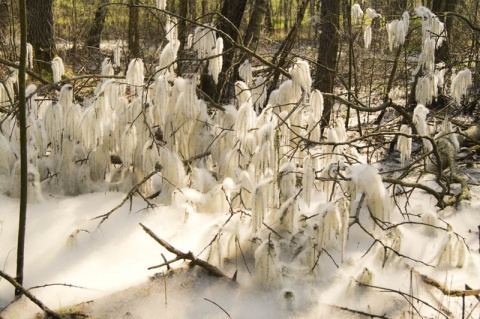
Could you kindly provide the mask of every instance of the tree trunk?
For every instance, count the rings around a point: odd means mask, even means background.
[[[107,12],[107,7],[104,5],[108,3],[108,0],[102,0],[101,5],[97,9],[95,13],[94,19],[89,31],[88,37],[85,45],[89,48],[95,48],[99,49],[101,41],[101,35],[103,31],[104,26]]]
[[[35,60],[34,65],[34,70],[39,73],[44,70],[51,72],[50,62],[54,58],[56,51],[54,37],[53,1],[54,0],[26,0],[27,10],[27,19],[28,23],[27,34],[27,40],[33,47]]]
[[[129,10],[128,38],[129,55],[129,59],[140,58],[139,27],[139,8],[135,6],[139,4],[139,0],[129,0],[130,7]]]
[[[218,29],[229,35],[234,42],[236,42],[239,36],[238,29],[239,31],[247,1],[248,0],[224,0],[221,12],[221,17],[218,22]],[[228,40],[224,38],[224,52],[226,52],[223,58],[222,72],[220,73],[216,101],[222,100],[228,97],[233,92],[234,86],[234,75],[231,71],[234,61],[235,51],[230,49],[233,49],[233,44]]]
[[[18,110],[18,116],[20,132],[20,180],[21,184],[20,189],[19,227],[18,232],[17,250],[16,279],[18,284],[23,285],[24,271],[25,238],[26,232],[27,206],[28,174],[27,137],[26,102],[26,97],[25,93],[26,83],[27,33],[27,17],[26,0],[19,0],[20,31],[20,58],[18,78],[19,99]],[[15,289],[15,296],[20,297],[22,293],[19,289]]]
[[[272,10],[273,12],[271,0],[267,0],[267,10],[265,14],[265,18],[266,30],[267,33],[272,34],[274,30],[274,28],[272,20]]]
[[[251,12],[249,24],[248,24],[245,37],[244,38],[244,44],[248,47],[253,50],[257,47],[258,41],[263,28],[263,24],[264,20],[267,10],[267,0],[255,0],[254,3],[253,8]]]
[[[4,45],[8,43],[8,39],[10,19],[10,15],[8,3],[8,0],[0,0],[0,43]]]
[[[453,38],[454,40],[453,31],[453,17],[448,15],[446,16],[443,14],[446,12],[456,12],[456,8],[459,0],[433,0],[432,5],[432,12],[439,16],[440,20],[445,23],[445,29],[447,36],[448,41],[444,42],[442,46],[438,47],[435,53],[436,62],[442,62],[449,63],[450,57],[449,46]]]
[[[340,21],[339,17],[340,13],[340,0],[321,0],[320,19],[320,30],[319,49],[318,51],[316,75],[314,84],[314,88],[319,90],[324,93],[333,93],[334,83],[336,72],[337,57],[339,44],[339,25]],[[332,97],[325,97],[324,104],[324,110],[322,116],[322,128],[325,128],[329,123],[334,102]]]

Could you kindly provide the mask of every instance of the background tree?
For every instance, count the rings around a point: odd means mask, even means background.
[[[129,9],[128,30],[128,38],[129,58],[131,59],[140,57],[140,44],[139,21],[139,10],[138,6],[139,2],[138,0],[129,0],[129,5],[130,5]]]
[[[231,50],[234,46],[230,41],[236,42],[240,36],[239,32],[245,9],[248,0],[224,0],[221,12],[221,17],[218,22],[218,29],[227,34],[232,39],[229,41],[224,41],[224,52],[225,52],[222,69],[221,73],[219,77],[218,90],[216,100],[219,101],[231,95],[233,91],[233,76],[234,74],[231,69],[235,62],[234,59],[235,51]]]
[[[33,47],[35,60],[34,65],[34,69],[39,73],[44,70],[50,70],[50,62],[55,56],[56,52],[54,28],[53,0],[26,0],[27,10],[27,15],[28,27],[27,40]]]
[[[26,230],[28,189],[28,177],[27,134],[26,105],[26,90],[27,38],[27,25],[26,0],[19,0],[20,31],[21,35],[20,40],[20,58],[18,80],[19,97],[18,98],[18,115],[20,130],[20,161],[21,165],[20,188],[19,229],[18,233],[16,281],[23,286],[24,268],[25,240]],[[16,297],[21,297],[21,291],[16,289],[15,293]]]
[[[333,93],[335,81],[338,51],[340,38],[339,34],[340,20],[340,0],[321,0],[320,19],[320,34],[318,50],[316,75],[313,87],[325,93]],[[331,114],[334,102],[332,97],[325,96],[324,107],[322,118],[322,128],[326,127],[330,121]]]
[[[95,48],[100,49],[101,38],[105,23],[107,12],[107,8],[106,4],[108,4],[108,0],[102,0],[99,6],[95,12],[95,14],[93,22],[88,33],[87,41],[86,42],[86,46],[90,48]]]

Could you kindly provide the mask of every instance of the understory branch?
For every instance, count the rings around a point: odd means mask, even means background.
[[[224,278],[231,280],[233,280],[216,267],[205,261],[201,259],[195,257],[192,252],[185,253],[177,249],[162,239],[158,237],[155,233],[145,226],[140,223],[140,225],[146,233],[162,246],[168,251],[176,255],[176,258],[169,262],[166,262],[160,265],[156,266],[149,267],[149,269],[159,268],[160,267],[165,266],[175,261],[182,260],[189,260],[191,265],[196,265],[201,267],[205,269],[209,273],[214,276]]]

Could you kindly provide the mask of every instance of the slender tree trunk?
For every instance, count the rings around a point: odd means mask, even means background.
[[[232,41],[236,42],[239,36],[239,30],[243,17],[247,1],[248,0],[224,0],[221,12],[222,17],[218,22],[218,29],[229,35]],[[219,101],[228,97],[233,92],[234,86],[234,72],[231,71],[235,63],[234,59],[235,55],[235,51],[231,50],[233,48],[233,44],[228,40],[224,38],[224,53],[222,71],[220,74],[219,78],[216,101]]]
[[[0,0],[0,43],[4,45],[7,44],[8,40],[8,30],[10,22],[10,15],[8,3],[8,0]]]
[[[432,0],[432,12],[438,15],[441,21],[445,23],[445,30],[447,35],[448,41],[444,42],[442,46],[438,47],[435,53],[435,57],[437,61],[442,62],[448,63],[450,59],[449,45],[454,38],[453,31],[453,21],[452,17],[444,14],[446,12],[456,12],[456,8],[459,0]]]
[[[19,0],[20,31],[20,58],[18,80],[19,96],[18,113],[18,117],[20,129],[20,158],[21,168],[20,183],[21,181],[20,196],[19,223],[17,249],[17,258],[16,281],[23,286],[24,270],[25,238],[26,230],[27,208],[27,191],[28,187],[27,172],[28,158],[27,151],[26,97],[25,94],[26,83],[27,31],[27,23],[26,0]],[[20,297],[22,292],[16,289],[15,296]]]
[[[267,0],[255,0],[251,13],[249,23],[247,27],[246,34],[244,38],[244,44],[248,46],[251,50],[256,48],[263,28],[263,24],[264,20],[267,10],[268,5]]]
[[[266,32],[270,34],[271,34],[274,32],[274,28],[272,20],[272,10],[273,12],[271,0],[267,0],[267,10],[265,14],[265,18]]]
[[[139,0],[129,0],[130,7],[129,10],[128,38],[129,54],[129,59],[140,58],[139,27],[139,8],[135,6],[139,4]]]
[[[54,37],[53,1],[54,0],[26,0],[27,10],[27,19],[28,23],[27,36],[27,40],[33,47],[35,57],[34,68],[37,73],[41,73],[41,71],[46,70],[50,73],[50,61],[54,58],[56,51]]]
[[[100,49],[101,37],[104,28],[107,11],[107,7],[105,6],[108,2],[108,0],[102,0],[101,4],[96,10],[93,22],[90,28],[86,43],[87,47],[91,48],[95,48]]]
[[[319,42],[319,47],[317,61],[318,65],[316,71],[316,75],[314,84],[314,88],[319,90],[324,93],[333,93],[335,76],[336,74],[337,56],[339,44],[339,32],[340,0],[321,0],[320,19],[320,28],[321,30]],[[332,97],[326,97],[324,101],[324,110],[322,116],[322,128],[325,128],[329,123],[334,102]]]
[[[189,0],[188,6],[189,8],[189,14],[191,19],[194,20],[196,19],[197,15],[197,7],[196,0]]]

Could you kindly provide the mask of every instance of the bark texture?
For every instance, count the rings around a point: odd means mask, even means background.
[[[339,44],[340,0],[321,0],[320,21],[320,32],[319,47],[317,59],[317,65],[314,88],[326,93],[333,93],[334,83],[336,72],[337,59]],[[330,121],[331,114],[334,102],[333,98],[327,96],[324,101],[324,110],[322,116],[322,128],[326,127]]]
[[[41,71],[46,70],[50,71],[50,61],[54,58],[56,51],[54,36],[54,25],[53,4],[53,0],[26,0],[27,10],[27,19],[28,23],[27,34],[27,41],[33,46],[35,62],[34,63],[34,68],[36,72],[41,74]]]

